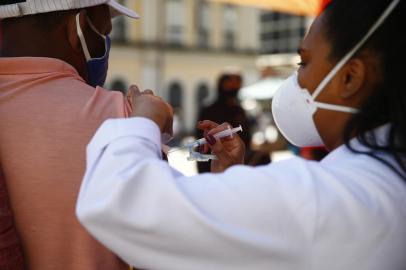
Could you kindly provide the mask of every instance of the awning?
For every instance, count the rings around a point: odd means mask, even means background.
[[[275,11],[290,13],[298,15],[307,16],[317,16],[324,7],[330,0],[212,0],[210,1],[232,4],[249,6],[258,8],[263,9],[269,9]]]
[[[261,100],[269,100],[273,98],[276,92],[284,81],[284,79],[282,78],[268,78],[252,85],[242,88],[239,94],[239,98],[242,100],[250,99]]]

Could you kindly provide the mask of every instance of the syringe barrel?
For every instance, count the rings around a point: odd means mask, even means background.
[[[213,135],[216,139],[219,139],[231,136],[236,133],[242,131],[242,129],[241,125],[238,127],[230,129],[232,128],[230,128],[226,130],[220,132]],[[197,140],[194,142],[187,145],[185,146],[188,148],[192,148],[207,144],[207,142],[205,138],[200,138],[202,139]]]
[[[232,128],[230,128],[226,130],[220,132],[214,135],[215,138],[218,139],[231,136],[234,134],[239,132],[242,131],[242,127],[241,125],[238,127],[230,129]]]

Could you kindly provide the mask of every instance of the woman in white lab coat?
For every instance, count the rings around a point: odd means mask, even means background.
[[[211,135],[222,129],[208,120],[199,124],[200,128],[211,130],[207,138],[213,152],[220,158],[213,163],[213,173],[190,177],[183,176],[161,159],[161,133],[171,133],[172,110],[168,105],[149,91],[140,93],[134,98],[135,118],[107,121],[98,131],[87,148],[87,170],[78,200],[77,213],[79,219],[92,235],[130,264],[140,268],[153,269],[278,269],[397,270],[406,269],[406,83],[404,75],[406,36],[402,28],[406,25],[406,2],[401,0],[333,0],[325,12],[316,19],[301,45],[299,52],[302,60],[297,74],[292,75],[280,89],[273,102],[273,111],[277,125],[288,140],[299,146],[323,144],[332,151],[321,163],[296,158],[256,168],[241,165],[244,147],[238,137],[217,140]]]

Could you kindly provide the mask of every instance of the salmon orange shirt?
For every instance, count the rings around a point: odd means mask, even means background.
[[[131,113],[131,103],[119,92],[108,91],[99,87],[95,89],[85,83],[72,66],[58,59],[20,57],[18,58],[0,58],[0,164],[2,179],[7,186],[10,203],[14,216],[14,223],[20,238],[24,253],[24,258],[30,270],[102,270],[129,269],[126,265],[89,235],[78,222],[75,216],[75,204],[85,169],[86,146],[97,129],[106,119],[128,117]]]

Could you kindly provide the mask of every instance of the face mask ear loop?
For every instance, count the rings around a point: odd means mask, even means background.
[[[321,92],[336,74],[354,55],[367,41],[384,22],[397,6],[401,0],[394,0],[386,9],[364,37],[342,60],[335,66],[320,84],[312,95],[313,100],[315,100]]]
[[[317,108],[329,110],[335,111],[348,113],[355,114],[359,112],[359,110],[354,108],[347,107],[339,105],[328,104],[316,102],[314,102],[314,103]]]
[[[79,13],[76,15],[76,19],[77,33],[80,40],[85,57],[88,62],[91,58],[86,42],[80,25],[80,13]]]
[[[94,25],[91,21],[87,15],[86,17],[87,21],[92,30],[97,34],[104,39],[105,43],[105,55],[103,57],[99,57],[102,58],[107,54],[107,50],[108,46],[107,43],[107,39],[106,35],[101,34]],[[100,58],[95,58],[98,59]]]

